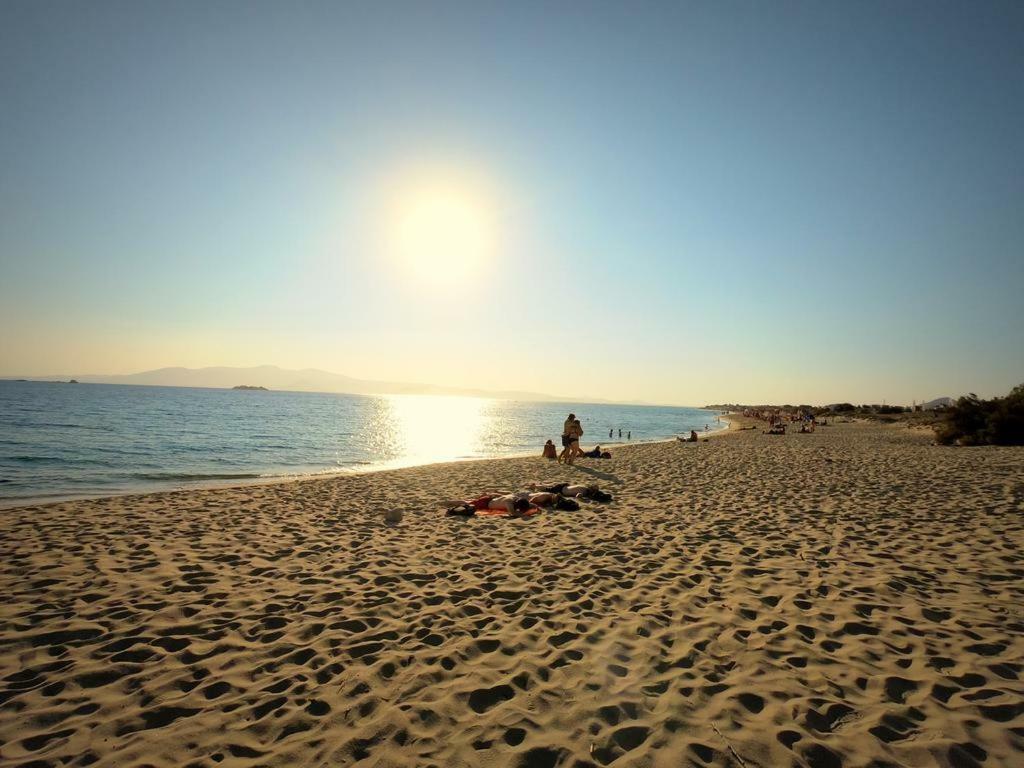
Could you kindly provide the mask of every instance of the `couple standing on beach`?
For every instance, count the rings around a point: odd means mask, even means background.
[[[570,413],[563,426],[562,441],[563,450],[558,459],[559,463],[564,462],[571,465],[574,459],[582,453],[579,445],[579,441],[583,434],[583,430],[580,421],[575,416],[575,414]]]

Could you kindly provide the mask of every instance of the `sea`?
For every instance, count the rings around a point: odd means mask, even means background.
[[[718,427],[717,412],[696,408],[593,403],[531,402],[468,397],[423,395],[355,395],[322,393],[15,381],[0,381],[0,506],[191,487],[236,484],[272,479],[375,470],[439,462],[539,453],[547,438],[558,444],[563,422],[569,412],[576,413],[584,429],[583,448],[662,439]]]

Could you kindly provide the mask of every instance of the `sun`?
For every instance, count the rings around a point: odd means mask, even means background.
[[[485,196],[472,190],[442,185],[431,185],[406,192],[399,198],[392,226],[392,251],[401,271],[418,282],[436,286],[463,284],[478,276],[494,257],[496,238],[494,217]]]

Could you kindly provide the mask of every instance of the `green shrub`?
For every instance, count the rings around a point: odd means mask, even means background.
[[[983,400],[972,393],[958,399],[948,412],[945,421],[936,426],[936,438],[941,444],[980,445],[1024,445],[1024,383],[1014,388],[1006,397]]]

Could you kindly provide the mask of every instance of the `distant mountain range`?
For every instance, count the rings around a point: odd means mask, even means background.
[[[438,386],[418,383],[406,383],[364,380],[316,369],[288,370],[276,366],[266,365],[255,367],[211,367],[195,369],[179,367],[171,367],[125,375],[90,375],[2,377],[8,379],[18,378],[33,381],[68,381],[72,379],[82,383],[93,383],[212,388],[261,387],[272,390],[362,394],[410,394],[455,395],[534,401],[571,402],[608,402],[591,398],[583,400],[522,391],[496,391]]]

